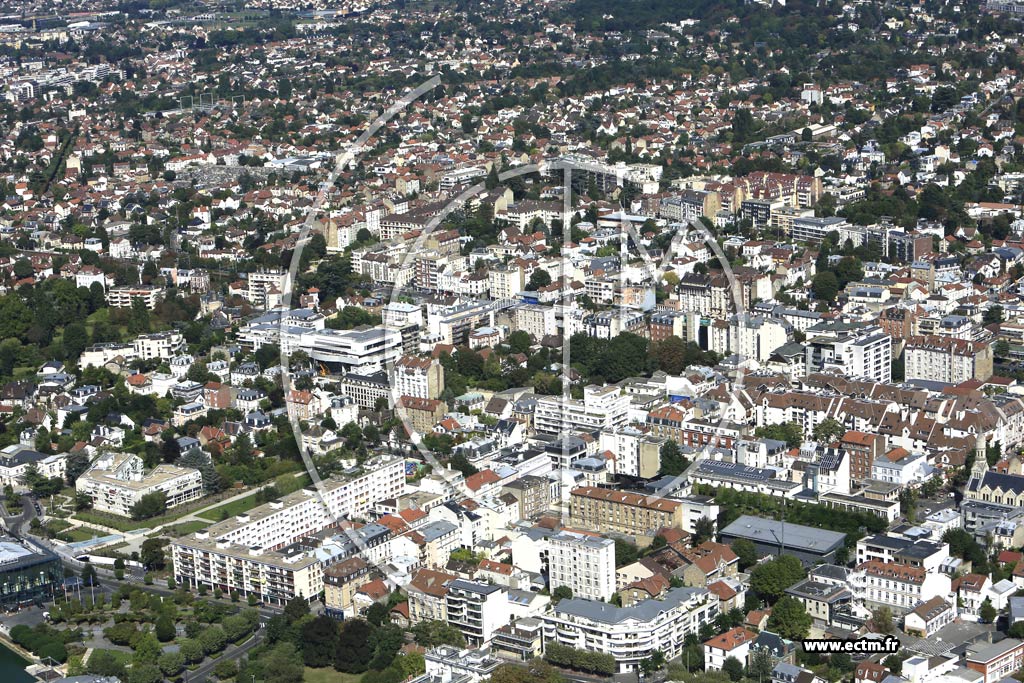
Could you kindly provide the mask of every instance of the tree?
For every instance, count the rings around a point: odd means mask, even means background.
[[[819,442],[830,443],[843,436],[846,432],[845,427],[839,422],[832,418],[827,418],[816,426],[812,432],[812,436],[814,440]]]
[[[168,652],[161,655],[158,660],[158,665],[162,673],[168,677],[174,677],[185,667],[185,657],[179,652]]]
[[[313,668],[320,668],[330,666],[335,660],[335,650],[339,639],[338,624],[334,619],[322,615],[315,618],[304,625],[301,633],[303,658],[306,665]]]
[[[661,476],[677,476],[683,473],[689,465],[689,461],[684,457],[677,442],[671,439],[669,439],[661,445],[659,452],[660,472]]]
[[[122,680],[126,680],[125,669],[122,660],[117,657],[112,650],[97,649],[99,650],[94,650],[88,661],[86,668],[87,673],[99,676],[110,677],[117,677]]]
[[[535,291],[548,286],[553,282],[549,272],[542,268],[537,268],[532,272],[525,289],[528,291]]]
[[[161,647],[157,638],[152,632],[145,632],[137,636],[132,644],[134,652],[133,657],[133,664],[137,665],[141,663],[152,664],[156,664],[162,651]]]
[[[665,667],[666,662],[664,654],[661,650],[654,650],[648,658],[644,659],[641,663],[641,668],[645,674],[649,675]]]
[[[868,625],[872,632],[883,634],[890,634],[894,630],[892,610],[886,606],[882,606],[873,610]]]
[[[376,626],[381,626],[389,619],[389,610],[387,606],[381,603],[375,603],[366,610],[365,617],[367,621]]]
[[[998,615],[996,608],[992,604],[990,598],[985,598],[979,609],[979,617],[982,623],[993,623]]]
[[[225,631],[219,626],[214,625],[207,628],[200,633],[198,640],[203,649],[206,654],[213,654],[219,652],[225,648],[227,644],[227,637]]]
[[[550,664],[542,659],[533,659],[525,667],[518,664],[502,664],[493,671],[489,683],[564,683],[564,677]]]
[[[722,667],[722,671],[728,675],[729,679],[735,683],[741,680],[743,676],[743,665],[736,657],[730,656],[724,660]]]
[[[571,599],[573,596],[573,592],[569,586],[563,585],[559,585],[551,593],[552,601],[556,603],[564,599]]]
[[[530,335],[526,332],[522,330],[517,330],[509,334],[506,341],[512,353],[528,353],[530,349],[531,343]]]
[[[251,632],[252,628],[248,620],[240,615],[233,615],[223,619],[221,625],[229,641],[235,642],[240,640]]]
[[[174,639],[176,632],[174,621],[166,614],[158,617],[155,622],[154,627],[154,632],[157,638],[161,642],[169,642]]]
[[[987,309],[983,314],[983,325],[997,324],[1004,322],[1004,310],[1002,306],[997,304]]]
[[[289,623],[293,623],[310,613],[308,601],[297,595],[288,602],[284,609],[284,615]]]
[[[83,323],[75,321],[66,325],[62,334],[62,344],[65,359],[73,360],[78,358],[88,345],[89,339],[87,331]]]
[[[808,615],[803,604],[795,598],[785,595],[773,605],[771,615],[768,622],[768,629],[784,638],[791,640],[799,640],[805,638],[812,623],[812,617]]]
[[[637,547],[633,544],[621,538],[614,538],[615,548],[616,567],[621,567],[637,561],[639,554]]]
[[[743,571],[756,564],[759,557],[757,549],[754,543],[750,540],[741,538],[736,540],[731,544],[731,548],[737,556],[739,560],[739,569]]]
[[[804,569],[799,559],[791,555],[785,555],[758,565],[750,572],[750,585],[758,594],[772,601],[779,599],[784,594],[785,590],[805,577]]]
[[[835,274],[830,271],[823,271],[818,273],[813,277],[811,290],[815,298],[821,300],[828,302],[834,301],[839,291],[839,283]]]
[[[142,543],[140,550],[140,560],[147,569],[162,570],[165,565],[165,552],[163,546],[163,542],[158,538],[149,538]]]
[[[141,664],[133,665],[129,673],[128,683],[160,683],[163,679],[163,675],[160,668],[154,663]]]
[[[772,424],[759,427],[755,430],[755,436],[759,438],[767,438],[785,442],[789,448],[797,448],[803,443],[803,429],[800,424],[793,422],[785,422],[787,423]]]
[[[145,494],[129,509],[133,520],[142,520],[158,516],[166,512],[167,508],[166,499],[166,493],[162,491],[156,491],[156,492]]]
[[[698,545],[708,540],[713,540],[715,533],[715,525],[714,521],[707,517],[701,517],[696,522],[694,526],[694,544]]]
[[[369,668],[369,664],[373,657],[373,650],[367,647],[373,632],[372,626],[363,619],[352,619],[344,622],[340,634],[335,654],[334,667],[339,671],[352,674],[365,672]]]
[[[465,641],[463,635],[458,629],[443,621],[422,621],[413,626],[411,630],[416,643],[427,649],[441,645],[449,645],[455,647],[465,647]]]
[[[202,645],[195,639],[187,638],[179,641],[179,651],[183,656],[188,664],[196,664],[202,661],[205,657],[205,653]]]
[[[755,680],[762,681],[771,677],[771,673],[774,668],[775,664],[774,658],[769,650],[765,648],[752,649],[750,654],[747,674],[750,679]]]
[[[404,631],[399,627],[392,624],[386,624],[374,630],[369,643],[373,652],[373,657],[369,664],[369,669],[382,671],[390,667],[404,642]]]
[[[275,683],[302,683],[304,675],[303,659],[296,649],[295,645],[289,642],[278,643],[275,647],[259,658],[259,662],[263,670],[262,680]],[[239,673],[239,679],[244,680]]]

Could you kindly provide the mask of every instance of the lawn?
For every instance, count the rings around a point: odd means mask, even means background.
[[[196,520],[192,521],[171,525],[164,528],[161,535],[179,537],[187,535],[203,529],[209,526],[209,522],[202,520]]]
[[[125,651],[113,649],[97,649],[92,652],[91,656],[100,651],[105,651],[111,653],[115,660],[125,665],[128,665],[132,663],[133,653],[130,651]]]
[[[59,535],[62,539],[67,539],[71,542],[76,542],[88,540],[98,537],[109,536],[108,532],[99,529],[95,529],[91,527],[84,526],[78,527],[61,532]]]
[[[322,668],[318,669],[314,668],[306,667],[304,673],[303,679],[304,683],[356,683],[361,679],[361,675],[348,674],[337,671],[330,667]]]
[[[195,516],[213,522],[220,521],[247,511],[259,505],[258,492],[211,509]]]
[[[153,527],[172,522],[188,513],[187,509],[176,509],[170,513],[157,517],[137,521],[132,519],[89,510],[76,512],[73,517],[79,521],[113,528],[124,532]]]

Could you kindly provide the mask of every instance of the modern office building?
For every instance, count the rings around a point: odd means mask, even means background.
[[[0,609],[11,610],[26,604],[45,602],[53,599],[55,588],[60,585],[64,578],[61,561],[54,553],[23,541],[19,541],[11,537],[0,536]]]
[[[403,339],[400,331],[382,326],[344,330],[327,329],[312,331],[301,335],[297,343],[297,348],[303,350],[315,361],[323,364],[331,370],[364,374],[370,374],[384,370],[399,359],[403,350]]]

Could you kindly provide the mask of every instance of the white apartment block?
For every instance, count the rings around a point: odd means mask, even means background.
[[[736,354],[745,359],[751,359],[761,363],[765,362],[775,350],[784,345],[790,340],[791,332],[790,326],[782,320],[746,315],[737,315],[731,319],[729,329],[729,348],[723,351]]]
[[[829,336],[819,336],[814,328],[810,328],[808,332],[810,357],[807,364],[808,371],[821,370],[837,370],[849,378],[859,378],[884,383],[891,381],[892,338],[877,326],[869,326]]]
[[[143,360],[156,359],[167,360],[179,354],[185,347],[184,337],[181,333],[172,331],[138,335],[133,342],[135,357]]]
[[[935,336],[922,336],[909,339],[905,348],[905,379],[921,379],[952,384],[959,384],[971,379],[986,380],[991,377],[993,370],[993,352],[991,346],[987,343]]]
[[[718,614],[718,599],[705,588],[673,588],[668,591],[663,599],[645,600],[626,608],[620,607],[604,602],[574,598],[561,601],[541,617],[545,643],[554,642],[579,649],[613,655],[621,673],[635,672],[643,660],[656,650],[662,651],[667,659],[674,659],[681,654],[684,640],[690,633],[697,634],[703,625],[712,623]]]
[[[498,300],[515,298],[522,291],[526,281],[524,271],[517,265],[498,265],[488,269],[488,288],[492,299]]]
[[[141,301],[149,310],[153,310],[164,297],[164,289],[153,286],[143,286],[131,286],[111,287],[106,294],[106,301],[110,307],[119,308],[131,308],[136,300]]]
[[[581,431],[593,431],[613,429],[625,426],[630,403],[629,396],[622,394],[618,386],[603,386],[590,385],[584,388],[584,400],[566,399],[560,396],[546,396],[538,399],[534,416],[535,429],[539,432],[557,434],[564,430]],[[568,467],[570,463],[563,463],[561,467]]]
[[[604,601],[608,600],[615,591],[615,545],[612,539],[572,532],[564,531],[548,538],[549,587],[551,591],[561,586],[566,586],[571,589],[574,597]]]
[[[414,304],[410,304],[402,302],[390,302],[382,308],[382,322],[386,327],[402,328],[413,325],[420,326],[423,324],[423,316],[421,306]]]
[[[660,448],[663,441],[653,437],[631,426],[627,426],[613,431],[602,431],[600,435],[600,451],[609,451],[615,454],[615,460],[608,462],[615,467],[615,473],[637,477],[650,478],[655,477],[660,469]]]
[[[456,579],[449,584],[446,602],[448,624],[460,630],[469,646],[478,647],[488,644],[498,629],[508,623],[511,616],[507,588],[492,584]]]
[[[850,577],[849,586],[856,597],[871,606],[880,605],[888,606],[896,613],[902,614],[913,609],[922,602],[938,597],[946,598],[951,593],[951,580],[947,575],[937,572],[927,572],[924,568],[876,561],[869,561],[859,565]]]
[[[138,455],[109,453],[100,457],[93,466],[76,480],[76,491],[90,497],[96,510],[126,517],[131,516],[131,508],[145,495],[162,491],[166,496],[166,502],[168,509],[199,498],[203,495],[203,482],[199,470],[164,464],[159,465],[149,472],[145,472],[142,459]]]
[[[558,329],[557,319],[554,307],[531,304],[526,304],[516,308],[514,312],[514,330],[523,331],[531,335],[533,339],[540,341],[544,336],[556,334]]]
[[[365,519],[375,504],[382,500],[403,496],[405,486],[404,463],[401,458],[366,462],[360,471],[324,480],[321,490],[304,489],[214,525],[203,531],[175,540],[171,545],[176,581],[191,588],[203,585],[227,591],[236,590],[245,597],[251,593],[267,603],[281,605],[297,595],[311,601],[323,591],[323,567],[313,551],[284,549],[305,536],[319,532],[343,520]]]
[[[444,371],[438,359],[430,358],[422,358],[415,356],[403,356],[395,364],[391,380],[396,395],[427,399],[435,399],[439,398],[444,389],[443,375]]]

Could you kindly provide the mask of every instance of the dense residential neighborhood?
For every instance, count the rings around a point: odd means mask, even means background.
[[[4,681],[312,683],[664,683],[1005,683],[1024,680],[1024,303],[1024,8],[1009,2],[564,0],[223,2],[0,1],[0,676]]]

